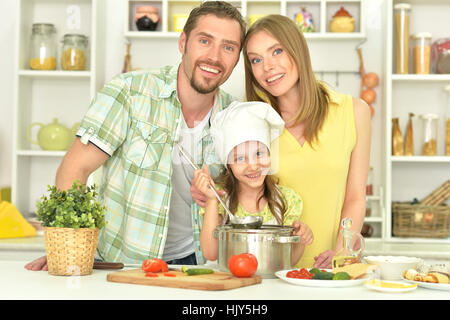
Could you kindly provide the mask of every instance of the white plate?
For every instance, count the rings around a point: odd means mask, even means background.
[[[353,280],[324,280],[304,279],[292,278],[286,277],[287,272],[291,271],[296,269],[291,269],[289,270],[284,270],[276,272],[275,271],[275,275],[279,278],[287,282],[295,285],[313,287],[326,287],[330,288],[335,287],[348,287],[360,285],[365,281],[371,279],[373,275],[372,274],[368,274],[363,277]],[[320,269],[325,271],[331,272],[331,269]]]
[[[402,279],[407,282],[412,283],[414,283],[421,287],[429,289],[437,290],[441,290],[450,291],[450,284],[446,284],[432,283],[427,282],[415,281],[407,279],[402,276]]]
[[[368,280],[364,282],[365,287],[369,288],[370,289],[382,292],[396,293],[407,292],[417,289],[417,285],[415,284],[408,284],[408,287],[404,288],[391,288],[383,287],[382,288],[381,283],[386,283],[401,284],[405,285],[406,284],[398,281],[372,280]]]

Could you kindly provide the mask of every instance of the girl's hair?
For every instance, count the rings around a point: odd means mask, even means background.
[[[284,215],[287,209],[285,200],[280,190],[277,186],[277,181],[275,177],[267,174],[264,181],[264,190],[262,196],[258,199],[258,203],[263,198],[267,199],[269,208],[279,225],[282,225],[284,220]],[[222,186],[223,190],[227,192],[227,200],[226,202],[230,211],[234,214],[238,207],[239,182],[228,165],[226,167],[216,179],[214,179],[215,183]]]
[[[279,15],[268,15],[256,21],[248,30],[244,42],[244,47],[243,51],[245,70],[246,92],[246,99],[249,101],[262,101],[270,103],[275,110],[280,114],[280,111],[277,99],[261,87],[254,77],[251,64],[247,55],[247,44],[252,35],[263,30],[272,35],[287,52],[296,64],[299,76],[300,105],[296,114],[293,119],[296,123],[305,122],[304,137],[310,144],[318,139],[318,134],[327,116],[329,105],[329,95],[324,85],[316,80],[312,67],[308,47],[305,39],[302,33],[298,27],[292,20],[285,16]]]

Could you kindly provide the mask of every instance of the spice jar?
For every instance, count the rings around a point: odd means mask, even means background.
[[[443,89],[447,92],[448,104],[447,114],[446,127],[446,155],[449,156],[450,156],[450,84]]]
[[[135,17],[136,27],[137,27],[139,31],[155,31],[158,25],[159,21],[158,8],[153,6],[141,6],[137,8],[137,9]]]
[[[409,67],[409,22],[409,12],[411,8],[410,4],[404,3],[399,3],[394,6],[395,15],[396,35],[396,74],[408,74],[409,72],[408,65]]]
[[[86,70],[86,59],[87,45],[88,41],[86,36],[78,34],[66,34],[63,39],[61,63],[62,70]]]
[[[413,40],[413,53],[414,69],[414,73],[419,74],[429,74],[430,72],[431,43],[432,34],[426,32],[422,32],[412,36]]]
[[[36,23],[38,24],[33,24],[32,29],[30,52],[30,57],[29,64],[31,69],[36,70],[54,70],[56,67],[56,29],[53,24],[41,23]]]
[[[427,156],[431,156],[436,155],[437,147],[437,127],[438,123],[437,123],[439,116],[436,114],[425,114],[420,116],[423,121],[423,141],[422,154]]]

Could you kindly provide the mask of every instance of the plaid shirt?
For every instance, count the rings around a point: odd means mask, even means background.
[[[182,117],[181,106],[177,96],[177,75],[179,65],[148,71],[137,71],[116,76],[97,93],[80,125],[77,135],[81,137],[81,142],[85,144],[89,141],[111,156],[103,165],[102,183],[99,189],[99,197],[107,208],[106,218],[107,226],[101,230],[97,249],[100,257],[107,261],[118,261],[126,263],[140,263],[145,259],[162,257],[168,230],[169,207],[171,194],[172,150],[179,138]],[[221,167],[214,153],[208,124],[203,131],[194,156],[200,167],[205,163],[209,165],[213,176],[217,175]],[[202,221],[197,204],[192,200],[191,211],[194,242],[197,264],[205,263],[199,240]],[[215,97],[218,101],[212,115],[229,105],[233,99],[230,95],[219,89]]]

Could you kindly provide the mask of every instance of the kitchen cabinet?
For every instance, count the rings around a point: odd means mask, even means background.
[[[394,13],[394,6],[399,3],[408,3],[412,6],[409,12],[410,26],[410,35],[422,32],[431,32],[433,41],[440,38],[450,37],[450,2],[442,0],[411,0],[405,1],[389,0],[386,7],[386,36],[385,53],[386,57],[385,72],[385,104],[386,108],[384,116],[385,130],[385,171],[384,184],[386,188],[385,205],[386,211],[386,241],[391,242],[449,244],[450,239],[414,238],[405,238],[395,237],[392,233],[392,201],[410,202],[415,198],[422,199],[450,178],[450,156],[445,156],[445,121],[447,117],[447,97],[444,87],[450,83],[450,74],[413,74],[412,50],[409,50],[409,74],[396,74],[396,27]],[[413,120],[414,156],[391,156],[391,144],[392,118],[399,118],[401,131],[405,134],[409,115],[410,111],[415,114]],[[424,130],[419,115],[429,113],[438,114],[437,154],[433,156],[422,156],[423,134]]]
[[[14,95],[12,161],[12,201],[25,218],[30,217],[35,210],[35,204],[42,194],[46,193],[48,184],[53,185],[57,168],[66,151],[45,151],[27,139],[28,127],[35,122],[50,124],[54,118],[58,119],[59,123],[71,129],[73,124],[80,121],[92,98],[103,82],[102,55],[102,45],[98,41],[102,33],[104,1],[100,0],[21,0],[16,3],[17,20],[14,71]],[[58,53],[56,57],[56,70],[31,70],[29,65],[30,53],[30,39],[33,23],[52,23],[56,28],[56,36]],[[88,37],[89,44],[86,62],[86,70],[80,71],[64,71],[61,67],[61,42],[63,35],[71,33],[82,34]],[[38,131],[37,126],[30,131],[32,137],[35,141]]]

